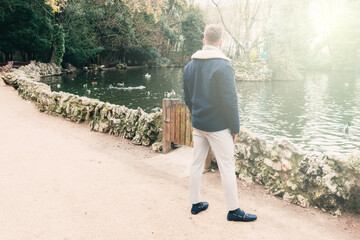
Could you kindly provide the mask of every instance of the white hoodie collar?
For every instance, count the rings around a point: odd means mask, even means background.
[[[203,48],[192,55],[191,59],[223,59],[228,61],[231,62],[230,58],[229,58],[218,48],[214,46],[210,45],[204,45]]]

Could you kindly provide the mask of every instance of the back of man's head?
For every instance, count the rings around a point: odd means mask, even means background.
[[[223,30],[221,25],[215,24],[209,24],[211,25],[207,25],[205,29],[204,34],[205,43],[211,45],[216,45],[220,43],[222,39]]]

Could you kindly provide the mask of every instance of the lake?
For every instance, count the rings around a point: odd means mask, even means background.
[[[328,73],[307,73],[304,81],[240,82],[236,83],[238,92],[240,121],[241,125],[251,130],[258,135],[262,136],[271,141],[276,137],[286,137],[306,150],[317,151],[332,151],[346,153],[351,152],[356,149],[360,150],[360,75],[349,72],[330,72]],[[183,68],[139,68],[137,69],[89,72],[45,78],[41,80],[50,85],[53,91],[63,91],[100,100],[133,108],[140,107],[150,113],[154,107],[160,107],[165,93],[174,90],[179,98],[183,99],[182,82]],[[346,123],[350,123],[349,132],[345,132]],[[151,78],[145,78],[146,73],[151,74]]]

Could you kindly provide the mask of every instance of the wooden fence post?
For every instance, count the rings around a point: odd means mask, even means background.
[[[171,144],[174,140],[175,132],[174,133],[175,127],[175,121],[176,121],[175,117],[176,109],[176,105],[181,103],[181,99],[172,99],[167,98],[163,99],[163,150],[162,152],[166,154],[167,153],[171,150]]]
[[[170,110],[171,112],[170,105],[170,99],[163,99],[163,148],[162,152],[166,154],[167,153],[171,150],[170,131]]]

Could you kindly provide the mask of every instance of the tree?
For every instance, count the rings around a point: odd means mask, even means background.
[[[186,12],[185,19],[181,22],[182,26],[182,34],[184,39],[183,46],[183,55],[190,57],[195,51],[201,49],[202,45],[203,33],[205,27],[205,23],[202,15],[200,9],[191,5],[190,5]]]
[[[191,21],[203,22],[201,18],[194,16],[201,10],[186,6],[186,0],[168,0],[150,1],[128,0],[36,0],[32,1],[12,0],[7,0],[0,3],[0,24],[5,33],[0,36],[0,58],[9,59],[34,59],[54,62],[59,65],[64,61],[71,63],[79,67],[92,63],[105,64],[115,64],[121,61],[131,64],[159,64],[168,63],[168,58],[173,52],[178,54],[181,50],[192,51],[191,39],[193,34],[201,36],[202,31],[195,28],[201,25],[195,23],[191,29]],[[15,14],[18,18],[12,18]]]
[[[86,2],[87,1],[81,0],[75,2],[73,1],[69,2],[67,6],[64,18],[65,47],[64,61],[72,64],[78,67],[82,67],[86,65],[89,60],[95,60],[98,55],[104,48],[100,45],[96,31],[95,27],[94,20],[86,11],[87,7]]]
[[[140,12],[145,13],[148,15],[152,15],[157,23],[159,16],[161,16],[162,12],[163,9],[167,7],[168,0],[145,1],[131,0],[123,0],[123,1],[128,8],[129,8],[132,13]]]
[[[257,1],[243,0],[235,0],[227,1],[223,8],[220,7],[220,1],[211,0],[214,5],[215,6],[225,30],[230,36],[236,47],[234,56],[235,58],[240,57],[241,60],[249,61],[249,57],[250,51],[263,43],[262,34],[262,30],[269,17],[273,3],[273,0],[261,0]],[[223,11],[230,17],[225,19]]]
[[[51,62],[55,62],[56,65],[60,66],[63,60],[63,58],[65,51],[65,38],[63,26],[64,11],[66,6],[67,0],[46,0],[46,4],[47,4],[52,7],[54,20],[54,26],[52,36],[52,51]]]
[[[1,15],[0,18],[0,28],[2,32],[0,35],[0,50],[4,56],[4,61],[13,60],[19,60],[28,61],[31,59],[39,59],[47,62],[51,46],[50,39],[50,34],[53,29],[51,17],[47,14],[52,10],[42,1],[32,1],[10,0],[5,2],[4,1],[0,2]],[[15,19],[14,16],[18,16]]]
[[[269,53],[268,62],[274,73],[273,76],[276,79],[285,80],[302,79],[302,76],[298,70],[300,68],[306,68],[310,58],[310,44],[313,34],[311,30],[312,26],[308,16],[309,2],[308,0],[291,1],[283,0],[279,0],[273,7],[271,14],[264,33],[265,43],[265,50]]]

